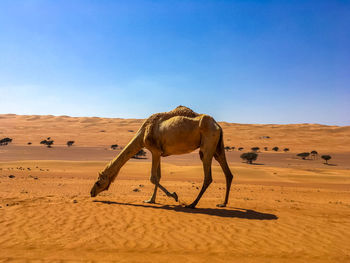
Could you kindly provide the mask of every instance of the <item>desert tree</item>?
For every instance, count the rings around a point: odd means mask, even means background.
[[[264,150],[267,151],[268,151],[268,147],[264,147]]]
[[[141,150],[138,150],[140,151],[136,153],[132,158],[139,159],[145,156],[146,156],[146,150],[145,152],[142,148]]]
[[[50,145],[54,144],[54,141],[53,140],[49,140],[45,139],[46,140],[42,140],[40,143],[40,144],[44,144],[45,145],[49,148],[53,147]],[[49,136],[48,139],[50,138]]]
[[[67,143],[66,143],[68,147],[72,146],[75,142],[76,141],[67,141]]]
[[[289,150],[289,148],[284,148],[283,150],[284,152],[288,152]]]
[[[244,153],[240,155],[240,158],[246,161],[247,163],[252,164],[252,162],[256,160],[258,156],[259,155],[255,152],[247,152],[249,153]]]
[[[225,151],[229,151],[231,148],[228,146],[226,146],[224,147]]]
[[[260,148],[258,147],[253,147],[250,149],[254,152],[256,152],[260,150]]]
[[[114,144],[112,145],[111,146],[112,151],[113,150],[117,149],[119,145],[118,144]]]
[[[312,150],[314,151],[311,151],[311,156],[314,158],[312,159],[316,159],[318,155],[318,152],[316,150]]]
[[[304,161],[306,158],[307,157],[311,154],[308,152],[304,152],[297,154],[297,156],[302,158]]]
[[[235,148],[233,145],[231,148],[232,152]]]
[[[325,164],[328,164],[328,159],[329,161],[332,157],[329,155],[322,155],[321,158],[325,160]]]
[[[245,148],[242,147],[239,147],[238,150],[241,151]]]
[[[9,145],[7,144],[12,142],[12,139],[7,137],[0,140],[0,146],[5,145]]]
[[[53,147],[50,145],[54,144],[54,141],[53,140],[49,140],[49,142],[48,140],[46,144],[48,148],[49,148]]]
[[[276,146],[272,148],[272,150],[277,152],[279,149],[280,148]]]

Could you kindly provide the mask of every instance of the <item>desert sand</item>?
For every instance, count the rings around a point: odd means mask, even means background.
[[[225,189],[224,175],[217,163],[213,161],[213,182],[195,209],[184,208],[197,196],[203,177],[202,167],[197,153],[162,158],[162,183],[171,191],[176,191],[179,197],[178,203],[159,192],[156,205],[142,203],[151,196],[153,187],[149,180],[151,165],[149,152],[146,159],[131,159],[125,166],[109,190],[94,198],[89,197],[89,192],[97,177],[97,173],[121,150],[111,150],[110,144],[126,145],[144,120],[100,118],[95,117],[77,118],[65,116],[24,116],[8,114],[0,116],[0,138],[9,137],[14,141],[6,146],[0,146],[0,262],[350,262],[350,127],[313,124],[274,125],[270,124],[261,125],[222,123],[225,145],[246,148],[242,151],[227,151],[227,157],[234,179],[228,206],[222,209],[215,206],[223,200]],[[262,148],[268,147],[268,151],[261,150],[255,165],[244,164],[239,157],[241,153],[255,146]],[[296,153],[313,150],[331,155],[330,165],[325,165],[320,158],[305,160],[296,157]],[[52,149],[40,145],[40,141],[50,136],[54,141]],[[290,149],[288,153],[270,151],[273,146]],[[73,147],[66,146],[67,140],[75,140]]]

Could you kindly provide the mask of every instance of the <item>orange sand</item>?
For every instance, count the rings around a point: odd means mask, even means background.
[[[197,153],[163,158],[162,171],[162,182],[171,191],[176,191],[179,197],[179,204],[159,192],[156,206],[142,202],[150,197],[153,187],[148,180],[150,169],[150,159],[129,160],[110,189],[93,199],[89,197],[89,191],[97,176],[97,172],[120,151],[108,148],[112,144],[125,145],[141,124],[141,120],[0,115],[0,137],[10,137],[14,139],[12,144],[0,147],[0,262],[331,262],[350,262],[350,173],[350,127],[311,125],[261,125],[223,124],[226,144],[233,146],[254,147],[275,146],[291,148],[291,153],[262,152],[257,161],[258,165],[247,165],[239,159],[240,151],[227,152],[230,168],[235,175],[229,206],[225,208],[215,208],[216,204],[222,201],[225,189],[224,176],[217,163],[213,162],[213,183],[208,189],[195,210],[184,208],[182,204],[189,204],[197,195],[202,182],[202,169]],[[312,150],[333,155],[330,166],[324,165],[321,160],[301,160],[294,157],[296,152]],[[40,140],[50,136],[55,142],[54,147],[49,149],[39,144]],[[64,145],[67,140],[76,140],[76,145],[69,148]],[[270,139],[260,139],[259,136],[270,136]],[[25,145],[30,140],[34,145]]]

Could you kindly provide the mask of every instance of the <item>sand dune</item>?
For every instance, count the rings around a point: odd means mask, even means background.
[[[218,208],[214,206],[223,200],[225,188],[224,176],[217,163],[213,162],[213,181],[195,210],[185,208],[197,195],[203,180],[201,163],[196,152],[190,154],[163,158],[162,169],[162,183],[171,191],[176,191],[179,197],[178,203],[159,192],[156,205],[142,203],[151,196],[153,187],[149,181],[150,159],[129,160],[110,189],[93,199],[88,195],[100,169],[121,150],[111,150],[109,146],[115,143],[124,146],[141,125],[142,120],[95,118],[74,118],[66,116],[24,116],[0,115],[0,137],[12,137],[14,142],[0,148],[0,262],[350,262],[350,176],[349,127],[341,127],[310,124],[286,125],[253,125],[221,123],[224,130],[226,143],[232,146],[254,147],[277,146],[291,148],[291,153],[276,152],[261,152],[255,166],[241,163],[238,151],[226,152],[229,164],[235,176],[228,208]],[[299,160],[294,153],[314,150],[332,154],[331,165],[324,165],[321,160]],[[50,149],[38,143],[47,136],[55,140],[54,147]],[[68,148],[65,144],[67,140],[76,140],[76,145]],[[260,139],[268,135],[271,139]],[[28,140],[34,144],[27,145]]]
[[[133,136],[143,122],[141,119],[119,119],[91,117],[79,117],[57,116],[49,115],[45,116],[4,114],[0,115],[1,125],[0,136],[7,136],[14,139],[14,144],[21,145],[25,145],[30,142],[37,146],[41,140],[50,137],[55,140],[55,145],[64,145],[69,140],[74,140],[78,146],[108,146],[116,143],[124,146]],[[296,124],[284,125],[264,124],[260,125],[254,124],[240,124],[221,122],[220,124],[224,130],[224,134],[225,144],[229,146],[242,147],[249,149],[256,146],[261,148],[268,147],[270,151],[272,147],[277,146],[281,149],[288,148],[293,152],[308,151],[316,150],[320,152],[324,151],[339,152],[349,152],[350,140],[350,126],[329,126],[317,124]]]

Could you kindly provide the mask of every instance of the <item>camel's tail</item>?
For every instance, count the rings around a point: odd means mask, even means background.
[[[216,152],[219,153],[225,152],[224,151],[224,147],[223,136],[223,132],[221,128],[220,130],[220,135],[219,140],[217,146]]]

